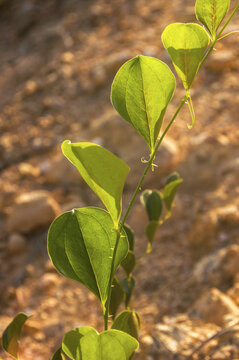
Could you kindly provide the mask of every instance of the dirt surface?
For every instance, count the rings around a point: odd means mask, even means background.
[[[141,157],[148,158],[148,151],[141,138],[118,116],[110,103],[110,86],[114,75],[123,62],[140,53],[157,57],[170,64],[160,39],[164,27],[171,22],[194,22],[194,0],[174,0],[171,4],[166,0],[117,0],[110,2],[106,0],[50,0],[46,2],[35,0],[1,0],[0,5],[0,94],[0,293],[0,334],[17,312],[23,311],[34,315],[27,324],[21,342],[21,358],[27,360],[47,360],[61,342],[64,332],[78,326],[91,325],[102,331],[103,325],[100,307],[93,295],[82,286],[56,273],[48,258],[46,247],[47,230],[54,216],[73,207],[101,205],[61,153],[60,145],[63,140],[97,142],[119,156],[130,165],[131,171],[125,187],[124,209],[128,203],[135,185],[145,165],[140,162]],[[143,188],[161,188],[170,172],[177,170],[184,180],[176,200],[172,218],[158,230],[152,255],[143,259],[134,272],[137,283],[132,305],[143,318],[140,336],[141,347],[134,358],[139,360],[186,359],[194,349],[209,337],[223,329],[227,331],[206,344],[194,355],[194,359],[239,359],[239,337],[235,322],[239,317],[239,183],[239,129],[238,125],[239,103],[239,78],[238,35],[232,35],[220,42],[200,73],[191,92],[196,114],[196,122],[192,131],[187,128],[190,118],[187,106],[183,108],[164,142],[156,160],[157,170],[147,176]],[[138,199],[127,222],[135,229],[137,257],[144,252],[146,245],[144,230],[148,220]],[[180,81],[165,118],[166,124],[185,94]],[[239,29],[239,14],[236,14],[227,31]],[[30,210],[27,214],[23,204],[30,202]],[[8,358],[0,349],[0,355],[4,360]],[[238,2],[231,1],[231,10]],[[43,215],[39,217],[39,205]]]

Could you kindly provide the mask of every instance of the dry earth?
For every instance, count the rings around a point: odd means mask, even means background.
[[[136,182],[143,169],[140,158],[149,156],[144,143],[116,113],[109,102],[110,85],[117,70],[124,61],[140,53],[157,57],[168,63],[170,62],[159,38],[165,26],[171,22],[194,22],[194,0],[175,0],[169,4],[168,0],[115,0],[110,2],[106,0],[51,0],[44,2],[37,0],[1,0],[0,5],[0,169],[1,173],[0,184],[0,334],[16,313],[22,311],[33,314],[25,328],[21,344],[21,358],[27,360],[47,360],[60,343],[64,332],[76,326],[87,325],[95,326],[100,332],[103,326],[100,308],[95,298],[86,289],[56,273],[48,258],[46,247],[46,237],[49,224],[56,215],[66,210],[87,205],[101,205],[59,151],[61,142],[67,138],[73,141],[94,141],[104,146],[119,156],[132,167],[125,189],[124,204],[128,203]],[[157,158],[158,170],[148,176],[143,187],[160,188],[171,171],[177,170],[184,180],[177,197],[172,217],[157,233],[153,253],[142,261],[134,273],[137,283],[133,305],[142,317],[141,347],[134,359],[158,360],[185,359],[204,341],[219,331],[224,330],[193,355],[193,359],[239,359],[239,333],[236,324],[239,319],[239,183],[239,129],[238,125],[239,103],[239,36],[233,35],[220,42],[200,73],[192,91],[192,95],[196,112],[196,125],[191,131],[187,128],[190,118],[186,105],[165,140]],[[135,229],[137,256],[142,255],[146,245],[144,230],[147,220],[141,205],[137,201],[128,222]],[[178,88],[167,112],[165,122],[170,119],[184,93],[178,80]],[[239,13],[230,24],[230,30],[239,29]],[[4,360],[8,357],[0,351],[0,355]],[[238,1],[231,1],[232,9]]]

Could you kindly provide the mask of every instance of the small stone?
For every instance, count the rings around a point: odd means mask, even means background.
[[[45,273],[41,278],[39,281],[39,288],[44,290],[48,290],[55,286],[59,280],[59,278],[57,274],[51,273]]]
[[[74,54],[70,52],[64,52],[63,54],[62,52],[61,58],[62,62],[69,64],[73,62],[74,58]]]
[[[38,88],[38,84],[34,81],[30,80],[26,82],[25,89],[25,94],[29,96],[32,95],[37,92]]]
[[[25,250],[26,246],[26,241],[25,237],[20,234],[16,233],[14,233],[10,235],[8,241],[8,246],[7,248],[10,253],[18,253],[24,250]]]
[[[58,204],[47,191],[42,191],[40,190],[22,194],[18,197],[14,206],[7,220],[7,228],[9,232],[13,232],[28,233],[35,229],[49,226],[49,225],[60,212],[60,208]]]
[[[24,162],[19,164],[18,169],[20,174],[25,177],[29,177],[28,176],[36,178],[37,177],[40,175],[40,169],[28,163]]]
[[[234,67],[235,59],[233,52],[229,51],[214,51],[210,57],[210,61],[208,61],[206,65],[208,69],[209,69],[213,72],[217,72],[216,73],[220,72],[224,72],[229,70],[233,68]]]
[[[239,224],[239,207],[234,204],[230,204],[228,205],[214,210],[218,219],[219,224],[226,226],[238,226]]]
[[[189,311],[189,316],[192,318],[197,318],[207,322],[213,323],[220,326],[224,325],[224,317],[227,315],[232,315],[239,316],[239,309],[233,301],[226,295],[217,289],[213,288],[206,292],[197,300]]]

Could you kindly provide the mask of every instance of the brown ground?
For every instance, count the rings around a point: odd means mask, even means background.
[[[145,145],[135,132],[116,114],[109,101],[110,87],[114,74],[123,62],[139,53],[157,57],[169,63],[160,39],[163,28],[171,22],[194,22],[194,0],[175,0],[171,3],[165,0],[116,0],[110,2],[106,0],[50,0],[46,2],[35,0],[1,0],[0,5],[0,172],[0,292],[0,334],[17,312],[23,311],[34,315],[27,326],[21,344],[22,360],[47,360],[59,344],[65,331],[77,326],[90,325],[101,331],[103,324],[99,305],[94,297],[83,287],[57,274],[48,259],[46,249],[46,228],[36,228],[24,235],[24,242],[17,252],[10,240],[11,236],[6,225],[16,199],[20,194],[40,189],[47,190],[60,205],[62,211],[78,206],[100,204],[83,183],[61,160],[60,143],[67,138],[73,141],[96,141],[118,155],[131,166],[132,170],[125,188],[124,204],[128,202],[136,181],[143,169],[140,158],[148,155]],[[137,283],[133,305],[142,317],[141,340],[142,347],[134,359],[170,359],[173,353],[179,359],[210,335],[229,324],[224,319],[221,323],[198,311],[196,323],[188,318],[197,312],[201,305],[192,305],[209,289],[217,288],[235,302],[233,310],[229,307],[223,312],[235,319],[239,302],[239,241],[238,237],[239,221],[239,142],[238,116],[239,112],[239,77],[238,36],[234,35],[220,42],[200,73],[191,94],[193,98],[196,114],[196,123],[193,130],[186,129],[190,119],[187,107],[182,110],[170,132],[157,159],[159,169],[147,177],[144,187],[160,188],[171,171],[178,170],[184,181],[178,195],[172,217],[160,230],[155,241],[153,253],[142,261],[134,273]],[[224,340],[214,341],[201,358],[210,359],[239,359],[239,341],[234,332]],[[172,338],[177,339],[177,334],[161,344],[158,322],[170,325],[174,322],[189,326],[184,337],[191,336],[190,345],[173,350]],[[144,234],[147,216],[137,200],[128,222],[135,229],[137,254],[142,254],[146,245]],[[212,254],[214,268],[196,281],[195,269],[203,257]],[[167,122],[184,95],[183,88],[179,84],[166,116]],[[226,257],[216,266],[220,249],[225,249]],[[230,25],[230,30],[235,30],[239,19],[238,13]],[[193,339],[191,326],[202,337]],[[9,358],[0,350],[3,359]],[[233,0],[231,8],[237,5]]]

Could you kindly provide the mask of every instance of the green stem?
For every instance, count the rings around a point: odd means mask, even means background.
[[[106,330],[108,329],[108,325],[109,311],[111,295],[113,278],[114,274],[114,267],[116,255],[121,233],[121,231],[125,223],[134,202],[143,182],[146,175],[149,169],[152,164],[159,147],[168,131],[173,123],[178,114],[183,106],[187,100],[186,96],[184,98],[180,103],[172,118],[159,139],[152,154],[151,155],[149,160],[140,179],[135,191],[132,197],[125,214],[118,230],[116,230],[117,232],[117,236],[116,243],[114,249],[112,261],[110,279],[108,291],[107,300],[105,307],[104,316],[104,329]]]
[[[122,221],[121,224],[121,228],[125,223],[127,218],[134,202],[143,182],[146,175],[154,160],[156,154],[164,138],[174,121],[183,106],[187,100],[186,95],[183,100],[180,103],[172,118],[159,139],[152,154],[151,155],[146,167],[141,177],[134,193],[131,199],[129,204]]]
[[[233,16],[234,16],[236,12],[239,8],[239,3],[232,12],[230,16],[220,31],[217,35],[211,46],[206,53],[203,58],[200,64],[199,69],[200,69],[208,57],[211,52],[212,52],[216,43],[219,39],[221,35],[231,20]]]

